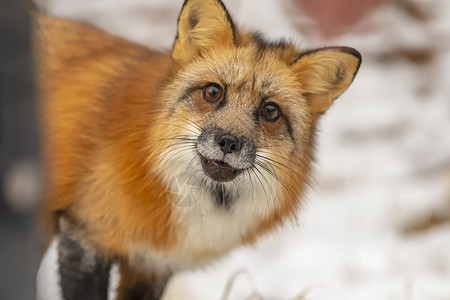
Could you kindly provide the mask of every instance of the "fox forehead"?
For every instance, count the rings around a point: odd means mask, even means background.
[[[217,83],[226,88],[227,96],[227,101],[243,105],[258,106],[262,98],[280,101],[280,105],[290,107],[290,109],[300,109],[306,105],[306,101],[302,96],[301,84],[296,78],[293,72],[286,61],[282,60],[281,49],[277,51],[264,51],[255,46],[247,47],[225,48],[216,48],[204,54],[201,58],[197,59],[185,66],[179,73],[180,85],[186,89],[199,88],[213,82]]]

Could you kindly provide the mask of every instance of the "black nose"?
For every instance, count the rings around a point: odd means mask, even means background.
[[[232,135],[228,134],[226,134],[219,136],[216,140],[216,141],[221,148],[222,152],[226,154],[238,151],[240,150],[241,145],[238,139]]]

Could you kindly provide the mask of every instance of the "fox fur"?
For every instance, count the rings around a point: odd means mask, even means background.
[[[120,279],[116,299],[159,299],[170,276],[180,270],[201,266],[224,255],[237,246],[253,244],[259,237],[295,217],[310,177],[317,120],[348,87],[360,67],[361,56],[356,50],[346,47],[332,47],[301,51],[289,42],[268,43],[259,34],[237,28],[221,0],[185,0],[178,21],[178,32],[171,52],[155,51],[78,22],[35,13],[35,44],[47,183],[44,210],[51,236],[58,241],[61,299],[104,299],[112,265],[119,266]],[[89,268],[84,268],[85,257],[91,257]],[[98,280],[79,281],[94,276]],[[103,289],[94,294],[91,289]]]

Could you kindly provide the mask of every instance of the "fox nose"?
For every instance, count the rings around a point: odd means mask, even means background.
[[[241,143],[240,142],[235,136],[228,134],[223,134],[216,139],[217,144],[219,145],[221,149],[224,154],[227,154],[239,151],[241,147]]]

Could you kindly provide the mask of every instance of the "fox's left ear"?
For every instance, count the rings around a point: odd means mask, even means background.
[[[322,114],[327,110],[336,98],[346,90],[353,80],[361,64],[361,55],[357,50],[347,47],[326,47],[302,53],[294,62],[292,66],[301,84],[306,97],[310,104],[313,113]]]
[[[235,28],[230,16],[223,3],[219,0],[185,0],[178,21],[178,31],[172,55],[176,62],[185,62],[190,60],[203,51],[211,47],[226,46],[230,46],[235,43]]]

